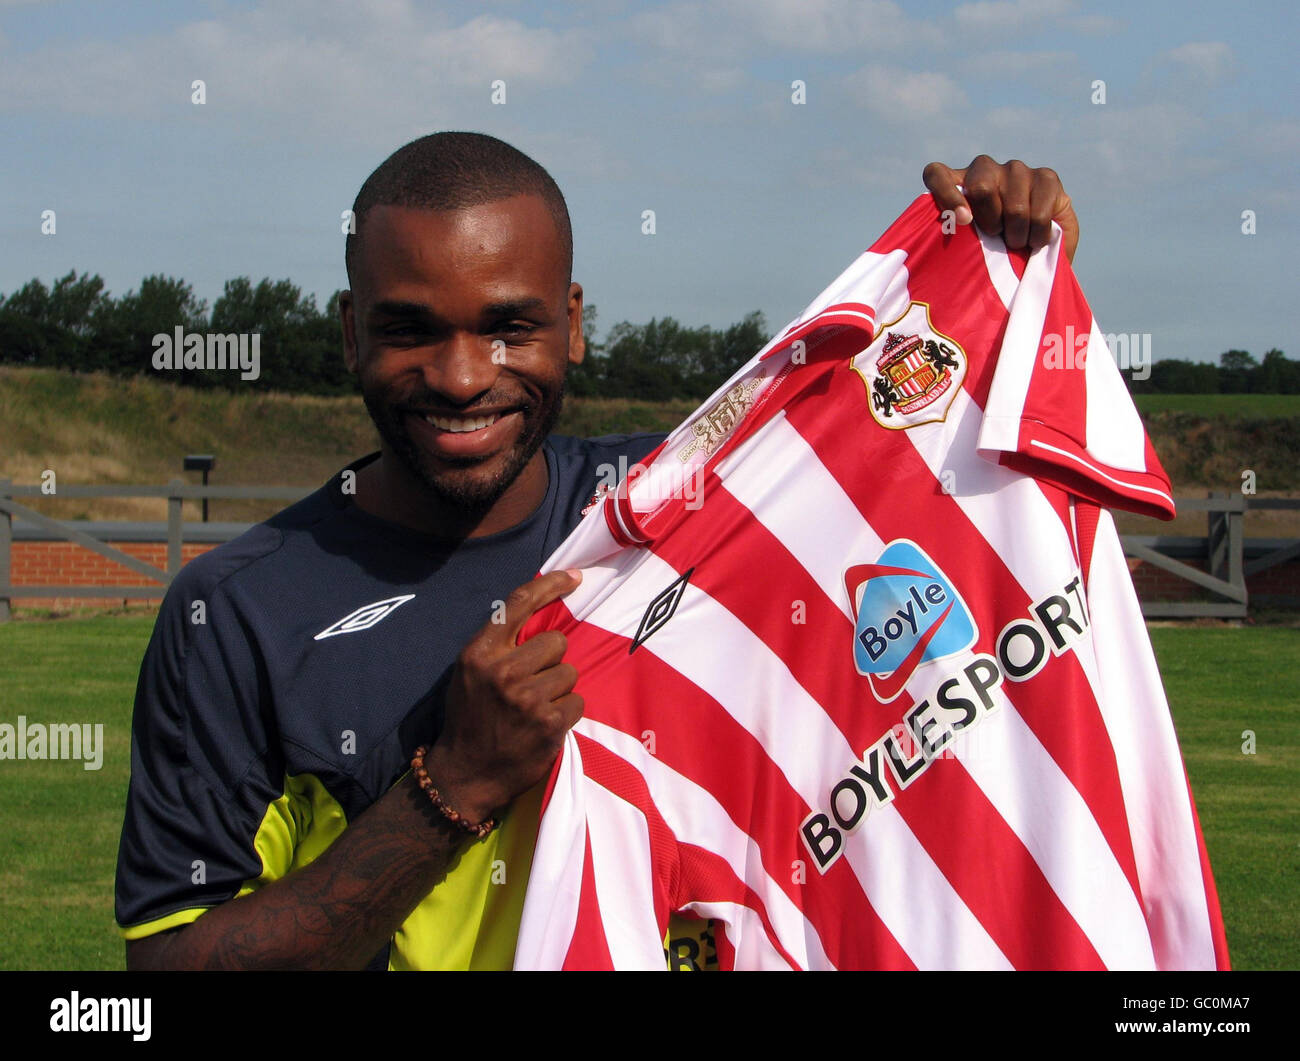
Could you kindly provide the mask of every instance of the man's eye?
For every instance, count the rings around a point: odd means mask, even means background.
[[[535,330],[535,326],[521,322],[509,322],[497,326],[494,333],[498,334],[516,336],[522,336],[530,334]]]

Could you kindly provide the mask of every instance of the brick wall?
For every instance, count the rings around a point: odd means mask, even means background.
[[[1139,600],[1173,602],[1212,599],[1210,592],[1183,579],[1171,572],[1131,557],[1128,563]],[[1250,598],[1260,595],[1284,595],[1300,597],[1300,561],[1292,561],[1271,567],[1245,579]],[[1184,560],[1188,565],[1203,571],[1207,570],[1206,563]]]
[[[14,541],[11,545],[11,582],[15,586],[74,584],[92,586],[150,586],[150,581],[135,571],[74,543],[65,541]],[[27,598],[14,598],[13,607],[64,610],[71,607],[120,607],[125,598]],[[108,545],[138,559],[165,570],[167,565],[167,546],[165,542],[122,542],[108,541]],[[214,547],[211,542],[182,545],[182,561],[186,562]]]

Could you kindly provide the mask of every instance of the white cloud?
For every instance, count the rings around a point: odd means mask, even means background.
[[[958,84],[945,74],[937,72],[914,71],[904,68],[872,64],[844,78],[844,83],[849,92],[860,104],[887,121],[902,123],[939,116],[954,111],[965,104],[966,96]]]
[[[1233,50],[1224,42],[1213,41],[1208,42],[1189,42],[1165,52],[1163,58],[1180,67],[1203,84],[1218,83],[1234,68]]]
[[[1075,15],[1064,21],[1067,28],[1079,33],[1092,36],[1117,35],[1125,29],[1127,24],[1120,18],[1098,13]]]
[[[1033,51],[992,50],[972,53],[961,62],[961,66],[971,73],[994,76],[1004,79],[1015,78],[1027,71],[1043,71],[1056,72],[1077,62],[1077,57],[1071,52],[1045,50]]]
[[[403,0],[372,0],[364,5],[339,0],[294,1],[269,7],[230,13],[163,32],[105,43],[91,40],[49,45],[24,54],[7,54],[0,66],[0,108],[156,119],[189,106],[190,82],[202,78],[208,87],[205,120],[235,113],[243,127],[264,122],[279,131],[300,127],[354,138],[376,127],[416,123],[424,129],[444,123],[489,97],[492,80],[505,80],[509,93],[573,82],[590,62],[595,46],[587,30],[535,28],[515,19],[485,14],[457,23]]]
[[[734,19],[747,21],[761,40],[793,51],[844,52],[869,49],[876,51],[935,40],[938,31],[927,22],[909,19],[903,9],[891,0],[727,0],[725,6]]]
[[[710,2],[683,0],[639,13],[631,20],[632,40],[672,54],[733,61],[775,47],[785,54],[824,54],[877,51],[883,48],[937,46],[943,41],[938,27],[929,21],[911,19],[894,0],[717,0]]]
[[[1010,31],[1022,28],[1027,24],[1069,13],[1073,6],[1070,0],[979,0],[957,6],[952,14],[959,27],[990,32]]]

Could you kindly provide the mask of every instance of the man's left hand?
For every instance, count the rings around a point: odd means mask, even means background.
[[[972,220],[982,232],[991,235],[1002,234],[1008,248],[1033,250],[1046,244],[1050,235],[1050,222],[1055,221],[1062,229],[1066,257],[1072,263],[1079,238],[1079,225],[1070,200],[1056,172],[1049,168],[1032,169],[1017,159],[1000,165],[987,155],[979,155],[964,169],[954,169],[937,162],[930,162],[923,171],[923,179],[940,209],[953,209],[957,224],[969,224]],[[964,186],[965,194],[958,190],[958,185]]]

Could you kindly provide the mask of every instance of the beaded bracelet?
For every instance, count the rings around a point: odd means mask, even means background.
[[[488,835],[499,824],[495,818],[490,817],[474,825],[445,803],[434,785],[424,765],[424,758],[428,750],[427,746],[420,746],[416,751],[411,761],[411,767],[420,788],[427,793],[434,807],[449,821],[460,830],[481,839]]]

